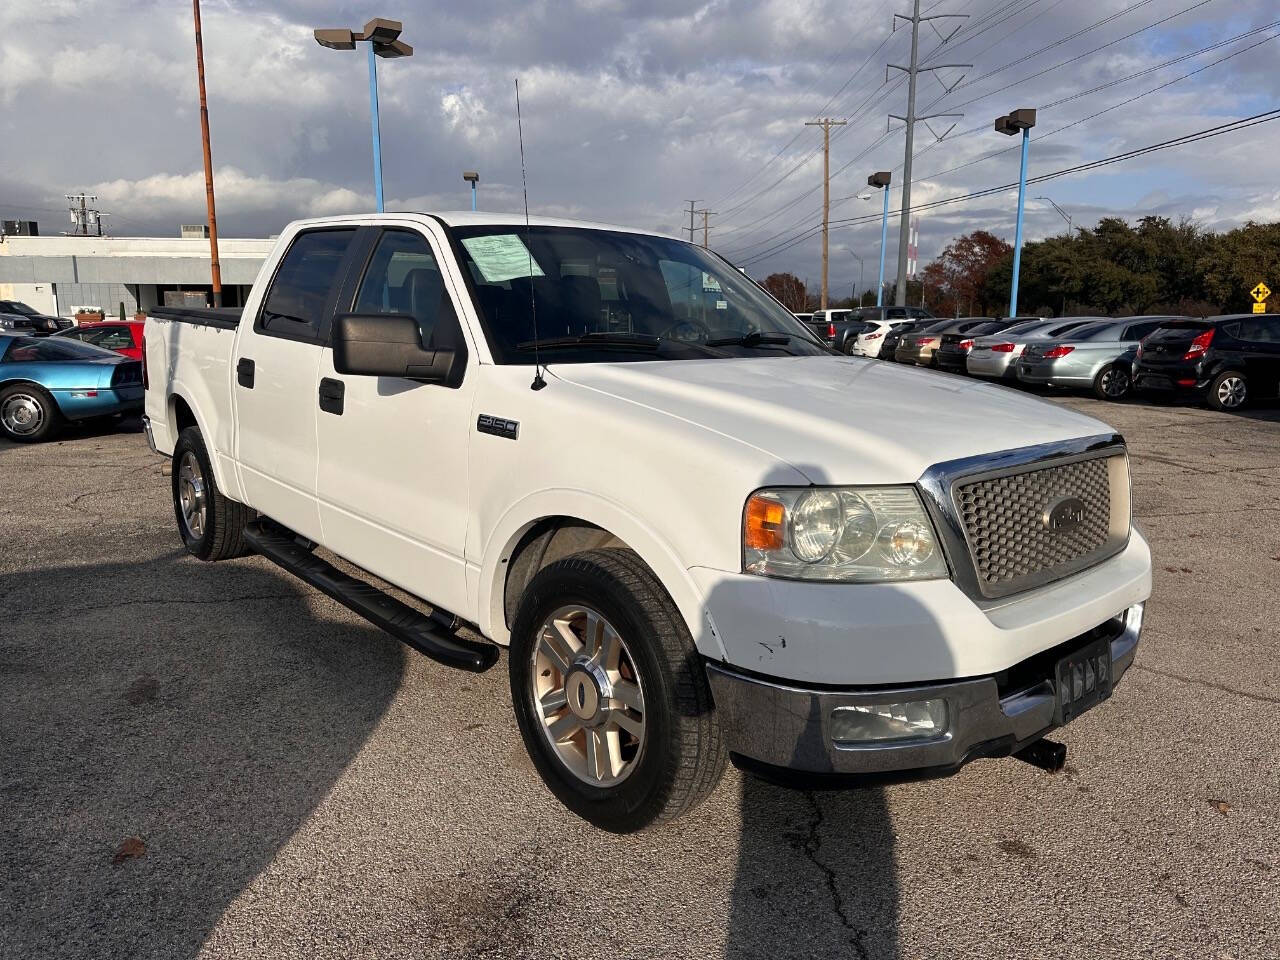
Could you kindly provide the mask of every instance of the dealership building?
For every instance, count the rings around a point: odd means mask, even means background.
[[[182,306],[212,305],[209,242],[201,228],[182,228],[183,235],[175,238],[143,237],[52,236],[0,234],[0,300],[19,300],[46,314],[70,317],[81,307],[101,308],[108,316],[116,316],[122,303],[127,315],[159,305]],[[259,270],[274,243],[274,239],[219,239],[219,252],[224,306],[242,305]]]

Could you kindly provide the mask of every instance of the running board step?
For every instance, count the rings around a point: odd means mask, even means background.
[[[498,649],[494,644],[472,642],[453,635],[437,620],[416,610],[368,583],[350,576],[309,551],[292,536],[265,527],[259,523],[250,523],[245,527],[244,538],[253,549],[281,567],[426,656],[447,666],[478,672],[486,671],[498,659]],[[440,620],[454,620],[449,615],[436,613]]]

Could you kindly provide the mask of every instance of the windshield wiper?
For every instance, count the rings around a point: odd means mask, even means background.
[[[759,331],[753,331],[742,336],[734,337],[719,338],[706,341],[704,345],[710,347],[735,346],[754,347],[760,345],[788,345],[793,337],[784,333],[763,333]]]
[[[662,339],[656,336],[637,334],[596,332],[579,335],[527,341],[517,344],[515,350],[522,351],[570,349],[584,347],[622,347],[647,351],[658,349]]]

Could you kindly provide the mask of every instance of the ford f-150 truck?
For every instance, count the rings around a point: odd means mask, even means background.
[[[1124,440],[1093,418],[1000,388],[833,353],[756,284],[714,253],[683,241],[620,227],[495,215],[403,213],[300,221],[285,229],[240,312],[158,310],[145,323],[147,438],[171,460],[175,521],[188,550],[205,561],[258,552],[429,656],[456,668],[486,670],[506,646],[514,711],[525,744],[547,786],[573,811],[608,830],[631,831],[681,815],[716,786],[728,758],[767,777],[854,783],[947,775],[974,758],[1015,755],[1052,770],[1065,750],[1044,735],[1107,698],[1134,657],[1151,582],[1149,546],[1131,523],[1129,467]],[[354,577],[331,562],[336,555],[370,576]]]

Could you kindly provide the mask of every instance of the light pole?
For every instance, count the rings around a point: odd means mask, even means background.
[[[477,210],[477,186],[479,178],[478,172],[474,171],[465,171],[463,174],[463,179],[471,184],[471,208],[473,212]]]
[[[889,206],[889,187],[891,180],[891,171],[882,171],[869,176],[867,180],[868,185],[882,190],[883,196],[883,206],[879,280],[877,290],[877,307],[883,306],[885,258],[887,242],[887,230]]]
[[[339,50],[353,50],[357,42],[368,42],[368,60],[374,177],[376,208],[378,212],[384,212],[384,200],[382,174],[376,57],[391,59],[411,56],[413,51],[411,46],[398,38],[402,30],[402,22],[381,18],[375,18],[367,22],[361,32],[348,29],[314,29],[314,37],[322,47]]]
[[[997,118],[994,125],[995,131],[1012,136],[1021,131],[1022,135],[1020,176],[1009,314],[1010,317],[1017,317],[1018,288],[1019,284],[1028,157],[1029,147],[1029,131],[1036,123],[1036,109],[1025,108],[1013,111],[1008,115]]]
[[[1065,221],[1068,227],[1068,236],[1073,235],[1073,220],[1069,213],[1049,197],[1045,196],[1039,196],[1033,199],[1047,201],[1052,207]]]

